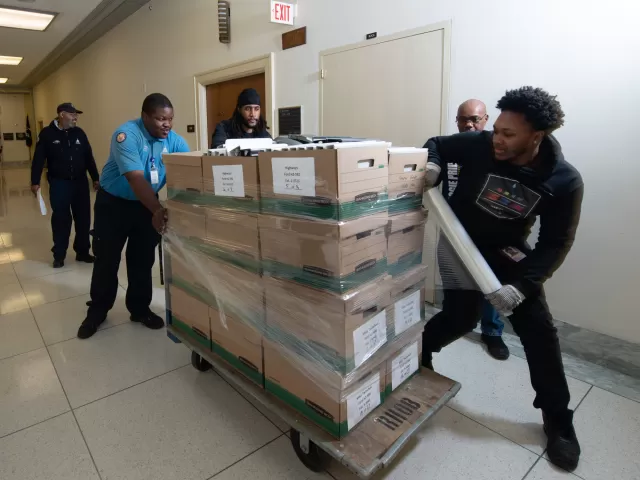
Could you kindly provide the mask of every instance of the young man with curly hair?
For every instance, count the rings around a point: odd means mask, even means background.
[[[578,466],[580,448],[573,425],[573,413],[569,408],[570,395],[564,372],[557,332],[545,298],[543,284],[560,267],[573,244],[579,221],[584,186],[579,172],[565,160],[559,143],[552,133],[564,124],[564,113],[556,97],[539,88],[524,87],[506,93],[496,106],[502,112],[495,123],[493,132],[472,132],[433,138],[428,141],[429,155],[427,182],[430,187],[437,183],[441,169],[448,161],[462,166],[457,187],[450,201],[451,207],[503,285],[501,289],[486,297],[499,312],[512,312],[509,318],[524,347],[535,392],[534,407],[542,409],[545,432],[548,438],[547,452],[551,462],[571,472]],[[423,364],[430,369],[432,354],[469,332],[476,326],[484,301],[483,294],[477,291],[457,289],[444,274],[444,309],[428,323],[423,334]],[[440,262],[455,271],[464,271],[446,239],[441,238],[439,248]],[[534,249],[526,243],[536,217],[540,217],[540,232]]]

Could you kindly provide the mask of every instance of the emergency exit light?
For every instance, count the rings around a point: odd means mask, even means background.
[[[276,23],[290,25],[294,25],[295,12],[296,4],[286,3],[273,0],[271,2],[271,22]]]
[[[56,14],[52,13],[31,11],[6,7],[0,7],[0,27],[2,27],[40,31],[44,31],[54,19]]]

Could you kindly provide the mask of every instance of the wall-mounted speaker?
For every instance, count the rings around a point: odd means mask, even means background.
[[[230,32],[231,28],[230,11],[230,5],[229,1],[219,0],[218,3],[218,14],[219,36],[219,42],[229,44],[231,41]]]

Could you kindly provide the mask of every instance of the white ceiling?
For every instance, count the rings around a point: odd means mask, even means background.
[[[0,77],[9,77],[6,86],[19,85],[29,74],[33,70],[100,4],[102,0],[39,0],[31,1],[9,0],[0,0],[0,6],[4,6],[58,13],[56,17],[44,32],[22,30],[0,27],[0,55],[25,57],[19,66],[10,66],[0,65]]]

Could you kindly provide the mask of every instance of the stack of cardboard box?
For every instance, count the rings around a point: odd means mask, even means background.
[[[387,385],[394,391],[405,377],[407,370],[413,371],[421,357],[421,332],[425,317],[425,282],[428,270],[422,263],[425,227],[427,217],[422,208],[422,200],[428,155],[428,150],[419,148],[389,148],[389,236],[388,240],[389,262],[389,273],[391,277],[391,306],[388,310],[388,335],[390,340],[407,335],[411,336],[416,324],[420,326],[417,341],[405,345],[394,358],[388,362],[388,372]]]
[[[388,143],[366,142],[310,149],[263,153],[259,155],[262,213],[259,223],[265,288],[268,331],[264,341],[265,387],[338,438],[343,436],[384,400],[384,396],[418,370],[420,350],[419,337],[423,326],[421,308],[399,315],[407,328],[398,329],[398,335],[389,332],[388,325],[393,322],[392,279],[389,273],[389,260],[399,264],[398,271],[414,266],[423,239],[416,248],[415,240],[424,222],[421,206],[422,185],[417,177],[411,185],[418,200],[406,201],[406,192],[399,192],[407,212],[394,243],[390,243],[389,211],[397,201],[388,199],[399,180],[390,174]],[[425,165],[419,164],[414,175],[423,176]]]
[[[169,271],[168,304],[174,327],[211,351],[338,438],[344,436],[383,401],[384,397],[419,370],[421,349],[420,335],[424,324],[424,279],[427,271],[421,264],[425,216],[420,208],[426,162],[426,149],[390,149],[384,141],[296,148],[260,153],[257,158],[190,154],[164,155],[169,193],[170,233],[165,240]]]
[[[165,240],[168,285],[167,308],[171,312],[173,326],[184,333],[260,385],[264,383],[263,370],[262,337],[265,327],[264,292],[261,277],[258,224],[259,196],[257,157],[220,157],[194,153],[165,155],[163,159],[167,170],[168,207],[171,229]]]

